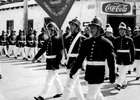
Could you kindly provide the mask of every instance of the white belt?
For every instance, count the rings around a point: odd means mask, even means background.
[[[77,54],[68,54],[68,57],[77,57],[79,55]]]
[[[56,58],[56,55],[52,55],[50,56],[46,56],[47,59],[51,59]]]
[[[129,50],[117,50],[117,52],[125,53],[129,53]]]
[[[26,42],[24,41],[17,41],[20,42]]]
[[[140,49],[135,49],[136,51],[140,51]]]
[[[86,61],[87,65],[97,65],[95,66],[105,65],[105,62],[103,61],[87,61],[87,63]]]

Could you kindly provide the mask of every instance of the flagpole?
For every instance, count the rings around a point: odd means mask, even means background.
[[[23,29],[26,35],[27,33],[28,35],[28,0],[24,0],[24,15],[23,13],[24,18]]]

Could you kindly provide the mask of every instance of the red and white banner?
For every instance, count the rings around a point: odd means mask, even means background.
[[[73,4],[75,0],[35,0],[46,12],[53,20],[60,29],[61,29],[63,23],[67,15]]]

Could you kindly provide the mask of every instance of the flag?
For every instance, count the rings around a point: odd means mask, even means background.
[[[65,19],[73,4],[75,0],[35,0],[45,11],[53,20],[55,22],[59,29],[61,29],[62,26]]]

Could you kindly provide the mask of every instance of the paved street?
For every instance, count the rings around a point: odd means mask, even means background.
[[[13,57],[9,58],[4,57],[6,56],[1,56],[0,59],[1,64],[0,64],[2,72],[2,77],[3,77],[0,81],[0,100],[34,100],[33,96],[38,96],[43,87],[45,83],[47,72],[45,69],[45,62],[43,63],[33,63],[30,61],[23,61],[22,58],[20,58],[16,60]],[[115,84],[110,84],[106,81],[103,86],[102,88],[102,92],[105,97],[105,100],[140,100],[140,81],[135,81],[135,75],[134,71],[131,75],[127,75],[128,82],[128,86],[126,89],[122,90],[119,93],[118,91],[114,89]],[[56,94],[56,92],[54,86],[52,86],[49,91],[46,99],[44,100],[60,100],[60,98],[55,99],[51,97]],[[80,77],[81,84],[84,92],[85,97],[86,95],[87,88],[86,83],[83,78],[84,76],[84,72],[81,72]],[[64,68],[62,68],[59,72],[61,80],[63,83],[64,86],[66,79],[66,69]],[[72,92],[70,98],[70,100],[77,100],[75,95],[74,92]]]

